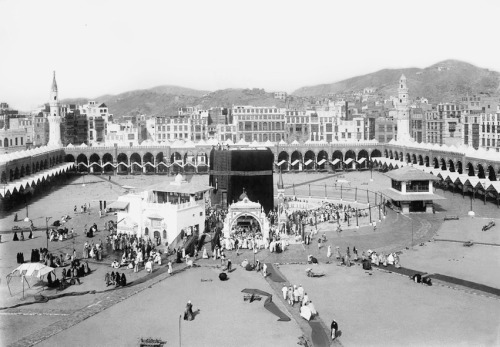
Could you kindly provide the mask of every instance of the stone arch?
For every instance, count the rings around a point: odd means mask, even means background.
[[[162,152],[160,152],[156,154],[156,158],[157,172],[162,173],[167,173],[168,171],[168,167],[165,165],[163,164],[167,164],[164,153]]]
[[[9,171],[9,181],[13,181],[15,176],[14,177],[14,172],[11,168]]]
[[[133,173],[141,173],[142,169],[142,159],[140,154],[136,152],[135,152],[130,155],[130,172]]]
[[[353,169],[355,168],[356,154],[353,150],[347,150],[345,154],[344,161],[344,162],[346,161],[349,159],[352,159],[352,162],[346,165],[347,164],[344,163],[345,169]]]
[[[114,167],[112,166],[113,162],[113,156],[109,153],[105,153],[102,158],[102,167],[103,171],[114,171]]]
[[[317,168],[318,170],[322,170],[326,169],[328,162],[328,153],[324,150],[320,150],[317,156],[317,164],[318,162]],[[318,164],[323,160],[325,161],[321,164]]]
[[[50,168],[48,166],[48,162],[46,158],[43,162],[44,170]]]
[[[71,154],[66,154],[64,158],[65,162],[75,162],[75,159],[73,155]]]
[[[437,168],[435,169],[439,168],[439,162],[436,156],[435,158],[434,156],[433,161],[433,168]]]
[[[258,224],[261,231],[262,232],[263,231],[263,227],[257,215],[256,217],[253,213],[246,212],[242,212],[233,217],[233,218],[231,221],[229,228],[229,230],[233,230],[233,227],[240,217],[252,217]]]
[[[404,160],[404,156],[402,150],[399,154],[399,160],[402,161]]]
[[[14,171],[14,179],[19,179],[20,177],[20,172],[18,167],[16,167]]]
[[[488,169],[488,178],[490,181],[494,181],[498,180],[496,178],[496,174],[494,169],[492,165],[489,165],[487,171]]]
[[[426,167],[430,167],[430,160],[429,156],[425,156],[424,161]]]
[[[171,161],[170,161],[172,164],[177,163],[182,165],[183,161],[182,156],[179,152],[176,151],[171,154]]]
[[[34,172],[39,172],[40,170],[40,162],[37,161],[36,164],[36,168]]]
[[[457,161],[456,166],[456,172],[460,173],[458,174],[463,174],[463,170],[462,163],[461,161]]]
[[[448,160],[448,170],[451,172],[455,172],[455,166],[452,160],[450,160],[452,159]]]
[[[307,150],[304,156],[304,169],[311,170],[309,169],[314,169],[315,159],[315,153],[311,150]],[[306,165],[306,164],[309,160],[310,162],[310,163]]]
[[[365,158],[365,160],[359,164],[358,165],[358,169],[364,169],[368,168],[369,158],[368,151],[364,149],[362,149],[358,152],[357,159],[358,163],[362,158]]]
[[[424,165],[423,155],[422,157],[422,155],[418,155],[418,164],[420,165]]]
[[[389,158],[392,159],[394,158],[392,150],[390,150],[389,153]]]
[[[483,179],[485,178],[485,173],[484,168],[482,164],[478,164],[477,167],[477,177]]]
[[[143,165],[143,171],[146,172],[150,173],[154,173],[155,169],[153,165],[154,165],[154,157],[152,153],[151,152],[147,152],[143,155],[142,159]],[[148,163],[152,164],[150,165],[146,164]]]
[[[0,181],[0,183],[6,184],[7,182],[7,176],[5,171],[2,171]]]
[[[280,167],[282,171],[288,171],[289,169],[289,154],[285,151],[281,151],[278,155],[278,163],[282,162],[280,161],[285,161]]]
[[[196,164],[196,157],[194,153],[193,152],[189,150],[184,155],[184,164],[188,163],[195,164]]]
[[[86,155],[82,153],[77,156],[77,165],[78,171],[83,172],[81,171],[86,172],[88,171],[88,166],[87,168],[88,162],[88,160]]]
[[[440,168],[443,170],[447,170],[447,167],[446,162],[444,158],[441,158],[440,161]]]
[[[302,153],[297,150],[293,152],[291,156],[291,170],[299,170],[301,169],[302,157]]]
[[[408,163],[412,163],[411,156],[408,152],[406,155],[406,162]]]
[[[31,168],[30,164],[27,164],[26,167],[26,174],[27,176],[31,175]]]
[[[101,172],[102,170],[100,163],[100,156],[96,153],[94,153],[90,156],[89,161],[89,167],[91,172]]]
[[[118,154],[117,159],[117,172],[120,173],[128,173],[128,167],[129,161],[128,156],[127,154],[122,152],[123,153]]]
[[[8,138],[4,138],[3,142],[4,146],[3,144],[4,147],[9,147],[9,145]]]
[[[24,177],[25,175],[25,167],[23,166],[21,166],[20,175],[20,177]]]
[[[467,164],[468,176],[475,176],[475,172],[473,164],[470,162]]]
[[[399,161],[399,155],[397,151],[394,151],[394,160]]]
[[[371,153],[370,158],[378,157],[382,157],[380,150],[376,149],[374,149]]]
[[[342,151],[338,150],[337,150],[333,152],[332,157],[332,162],[334,162],[337,158],[338,160],[338,162],[334,165],[332,164],[334,170],[342,168],[344,155],[343,155]]]
[[[385,148],[384,153],[385,158],[389,158],[389,154],[387,148],[386,150]]]
[[[412,154],[412,162],[413,164],[417,164],[417,158],[415,154]]]

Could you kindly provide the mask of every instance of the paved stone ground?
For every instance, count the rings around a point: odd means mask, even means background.
[[[499,313],[498,301],[471,294],[456,286],[457,290],[438,285],[425,290],[402,277],[379,271],[370,276],[361,271],[342,270],[333,264],[326,264],[326,245],[337,246],[344,252],[347,246],[355,246],[360,250],[373,249],[378,251],[403,250],[401,260],[403,265],[430,273],[436,272],[500,288],[497,274],[500,267],[497,251],[500,247],[481,245],[464,247],[458,242],[431,241],[436,232],[436,238],[491,243],[498,243],[498,226],[486,232],[479,231],[491,218],[498,218],[500,210],[494,205],[475,201],[476,218],[467,218],[470,201],[452,193],[438,190],[438,194],[445,196],[434,215],[418,214],[403,216],[390,210],[376,227],[346,228],[338,235],[333,224],[325,223],[319,226],[319,235],[325,233],[329,242],[319,250],[315,242],[308,246],[292,245],[286,252],[279,254],[260,251],[256,256],[260,261],[282,263],[305,263],[308,254],[315,255],[329,272],[324,280],[307,283],[302,264],[280,266],[290,283],[303,283],[326,325],[333,316],[338,320],[343,334],[339,341],[346,345],[387,345],[391,341],[417,345],[426,344],[419,330],[411,329],[410,323],[428,319],[428,324],[416,324],[423,329],[430,329],[432,338],[438,333],[431,323],[439,319],[442,340],[430,338],[431,344],[453,345],[446,340],[460,344],[459,337],[471,344],[493,345],[500,341],[492,332],[500,331],[500,324],[491,313],[492,309]],[[114,318],[107,315],[114,309],[127,311],[136,307],[134,297],[148,297],[153,302],[159,298],[150,290],[147,283],[105,293],[104,273],[111,270],[106,263],[92,263],[93,274],[84,278],[81,286],[71,286],[64,292],[97,290],[96,294],[68,297],[0,311],[0,340],[4,346],[24,338],[38,341],[37,331],[51,330],[54,334],[47,341],[60,346],[58,339],[68,330],[79,339],[88,334],[82,324],[95,318],[101,326]],[[99,219],[95,212],[99,199],[106,199],[110,202],[123,192],[120,188],[94,177],[86,177],[86,186],[82,187],[80,178],[63,188],[54,188],[51,194],[36,199],[30,206],[30,216],[37,226],[44,226],[43,215],[61,216],[68,213],[74,217],[68,224],[78,231],[86,224],[96,222],[100,227],[105,219]],[[11,234],[4,234],[0,249],[0,275],[2,279],[16,266],[14,254],[22,250],[28,259],[31,248],[46,246],[44,232],[35,232],[35,239],[23,242],[11,242]],[[369,172],[345,174],[351,185],[372,189],[384,188],[388,178],[373,172],[374,182],[369,182]],[[37,286],[27,291],[27,299],[21,300],[19,282],[13,298],[9,296],[5,281],[0,282],[0,307],[33,301],[33,295],[43,290]],[[190,276],[197,270],[193,269],[166,280],[183,279],[178,287],[188,287],[201,296],[196,300],[202,302],[206,298],[195,290],[204,287]],[[66,252],[76,248],[79,254],[86,238],[81,234],[76,239],[48,245],[51,251]],[[132,177],[116,177],[118,183],[142,187],[161,177],[146,176]],[[85,195],[94,199],[89,201],[94,208],[90,215],[73,215],[72,206],[83,204]],[[299,174],[295,175],[284,175],[285,184],[292,182],[305,182],[320,175]],[[1,229],[8,230],[14,225],[13,212],[0,217]],[[366,316],[382,321],[367,333],[361,323]],[[256,334],[257,327],[246,311],[239,313],[247,323],[246,327]],[[247,257],[251,262],[254,255],[246,251],[238,256],[229,253],[234,265]],[[470,328],[456,323],[456,316],[467,311]],[[299,327],[305,329],[299,318],[299,325],[292,329],[293,345],[301,333]],[[138,274],[126,272],[129,282],[145,277],[143,271]],[[176,327],[168,315],[169,335],[176,335]],[[444,215],[460,215],[460,221],[443,221]],[[150,280],[156,283],[152,288],[162,285],[161,274]],[[183,293],[176,288],[170,297],[181,298]],[[25,209],[21,207],[17,210],[19,218],[23,218]],[[325,190],[322,182],[316,182],[318,191]],[[208,176],[193,176],[195,180],[208,180]],[[201,327],[204,335],[212,323]],[[124,333],[130,342],[137,336]],[[419,299],[408,301],[404,293]],[[218,319],[218,313],[211,313],[211,320]],[[209,260],[204,265],[215,266],[216,262]],[[412,303],[426,308],[421,310],[410,305]],[[265,339],[257,339],[260,346],[265,344]],[[334,182],[335,178],[329,176],[325,182]],[[401,324],[400,320],[408,321],[408,328]],[[430,302],[436,306],[436,310],[428,308]],[[86,319],[81,324],[74,316]],[[380,296],[388,291],[393,295]],[[370,341],[362,339],[367,336],[372,337]],[[273,340],[278,345],[290,346]],[[417,315],[408,315],[416,310]]]

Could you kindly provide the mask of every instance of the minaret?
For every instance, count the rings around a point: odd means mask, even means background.
[[[55,70],[53,76],[53,80],[50,95],[50,99],[49,103],[50,109],[50,114],[47,118],[49,123],[49,137],[48,146],[62,146],[61,137],[61,129],[60,131],[61,123],[60,108],[58,96],[58,89],[55,76]]]
[[[408,108],[409,98],[406,78],[403,73],[399,80],[398,93],[398,99],[395,106],[397,113],[397,140],[400,141],[407,140],[411,140],[409,128],[409,106]]]

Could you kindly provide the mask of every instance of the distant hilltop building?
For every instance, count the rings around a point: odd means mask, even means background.
[[[283,91],[277,91],[279,92],[274,92],[274,98],[277,99],[285,100],[287,97],[287,93]]]

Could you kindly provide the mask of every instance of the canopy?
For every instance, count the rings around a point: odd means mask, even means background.
[[[367,158],[364,157],[360,158],[357,162],[358,164],[362,164],[366,159]]]
[[[110,209],[123,210],[127,209],[129,202],[123,201],[116,201],[108,205],[109,210]]]
[[[36,277],[40,279],[47,274],[55,270],[54,268],[45,265],[40,263],[24,263],[10,273],[7,277],[19,277],[23,276],[30,277]]]
[[[12,295],[10,288],[10,282],[13,277],[21,277],[23,284],[23,298],[24,296],[24,282],[28,283],[28,287],[30,287],[29,283],[26,279],[26,277],[34,277],[39,279],[37,280],[42,280],[45,275],[56,270],[53,268],[45,265],[41,263],[24,263],[19,266],[6,276],[7,280],[7,284],[9,291],[10,295]]]
[[[321,160],[316,164],[321,165],[325,162],[327,161],[324,159]]]
[[[286,161],[287,160],[282,160],[277,164],[279,166],[283,165]]]
[[[334,159],[334,160],[330,162],[331,164],[336,165],[340,160],[338,158]]]
[[[347,165],[348,165],[354,160],[352,158],[348,158],[347,161],[346,159],[344,163]]]
[[[290,164],[293,166],[295,166],[299,161],[300,160],[296,160]]]
[[[308,160],[303,164],[308,165],[313,161],[310,159]]]

